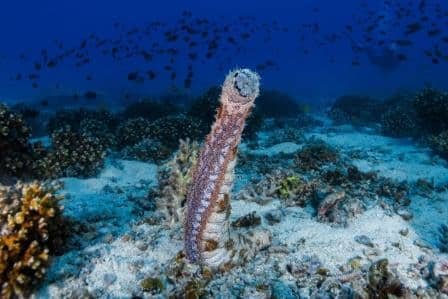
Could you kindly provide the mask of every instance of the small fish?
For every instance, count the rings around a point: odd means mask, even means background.
[[[56,62],[58,61],[51,59],[53,60],[48,61],[47,66],[48,68],[52,68],[56,67],[58,63]]]
[[[437,28],[431,30],[430,29],[427,33],[428,36],[433,37],[439,35],[441,32],[441,30]]]
[[[94,91],[86,91],[84,94],[84,98],[91,100],[96,99],[97,97],[97,93]]]
[[[405,54],[401,53],[397,54],[397,56],[398,60],[402,61],[406,61],[407,60],[407,56]]]
[[[146,72],[147,75],[149,80],[154,80],[156,77],[156,73],[154,71],[150,70]]]
[[[35,62],[34,65],[34,69],[37,71],[41,70],[42,66],[42,64],[37,62]]]
[[[405,47],[412,46],[413,44],[414,43],[410,40],[397,40],[395,41],[398,46]]]
[[[133,81],[137,80],[138,76],[138,71],[135,71],[128,73],[127,78],[129,81]]]

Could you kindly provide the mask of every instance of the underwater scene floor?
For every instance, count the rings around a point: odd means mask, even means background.
[[[182,219],[166,221],[156,215],[166,209],[153,201],[161,192],[147,193],[148,188],[158,189],[166,178],[159,172],[164,166],[109,157],[105,167],[97,177],[85,179],[67,177],[62,179],[64,215],[76,220],[72,228],[76,233],[70,242],[70,250],[55,258],[42,285],[35,294],[36,298],[161,298],[186,296],[193,298],[369,298],[369,290],[378,294],[435,298],[438,288],[447,288],[439,279],[448,273],[448,256],[440,250],[440,229],[448,217],[448,163],[432,154],[430,150],[408,140],[382,136],[372,128],[355,128],[350,125],[334,125],[324,117],[317,116],[323,125],[304,130],[278,129],[262,131],[255,142],[243,143],[239,150],[231,213],[232,226],[244,231],[256,227],[272,232],[271,245],[261,250],[252,260],[225,273],[205,273],[184,262],[181,254],[184,244]],[[320,151],[315,147],[312,152],[322,154],[318,167],[302,153],[312,146],[321,146]],[[308,187],[318,189],[314,199],[305,196]],[[301,157],[302,170],[293,171]]]

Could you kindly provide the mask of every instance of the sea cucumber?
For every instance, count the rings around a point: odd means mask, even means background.
[[[252,234],[242,235],[232,238],[229,231],[230,201],[230,193],[232,186],[236,161],[237,147],[240,142],[246,119],[254,105],[254,101],[259,93],[259,75],[247,69],[238,69],[228,74],[223,85],[220,100],[221,105],[217,113],[215,121],[199,155],[192,182],[187,193],[187,208],[185,224],[185,250],[187,258],[192,262],[206,265],[215,268],[235,262],[234,257],[239,254],[241,258],[247,257],[252,251],[245,247],[249,247],[255,250],[270,241],[270,235],[264,234],[258,235]]]

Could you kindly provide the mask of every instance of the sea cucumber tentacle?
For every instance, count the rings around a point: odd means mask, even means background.
[[[185,251],[188,259],[192,262],[201,263],[216,268],[231,261],[236,252],[231,245],[236,242],[231,241],[229,230],[230,198],[230,191],[232,187],[237,149],[245,123],[247,117],[254,104],[255,99],[259,93],[259,76],[247,69],[241,69],[229,73],[224,83],[220,100],[221,105],[217,113],[215,121],[199,155],[195,171],[193,173],[193,179],[187,194],[187,211],[185,227]],[[247,241],[239,242],[237,237],[237,243],[241,244]]]

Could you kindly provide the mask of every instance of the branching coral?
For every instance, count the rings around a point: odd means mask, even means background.
[[[192,179],[192,172],[196,163],[199,150],[199,145],[195,142],[191,142],[187,139],[186,141],[181,140],[179,149],[171,160],[166,163],[159,168],[158,177],[159,185],[158,189],[150,192],[150,197],[155,198],[157,209],[161,215],[165,223],[170,226],[184,222],[184,215],[187,189]]]
[[[94,120],[101,123],[103,127],[107,128],[110,133],[114,130],[117,124],[117,119],[109,111],[105,110],[98,110],[98,111],[82,108],[75,110],[62,110],[55,113],[49,120],[47,126],[49,133],[59,130],[63,129],[69,125],[72,129],[72,130],[78,132],[82,130],[83,124],[86,120]],[[89,132],[96,133],[91,131]]]
[[[122,124],[118,126],[116,132],[118,147],[121,148],[134,145],[140,142],[144,139],[151,137],[151,123],[150,121],[140,117],[136,118],[129,119]]]
[[[6,174],[21,177],[28,171],[31,164],[31,148],[28,142],[31,134],[31,130],[24,122],[21,116],[11,111],[8,107],[0,104],[0,176]]]
[[[229,237],[230,192],[233,181],[237,149],[245,123],[247,117],[254,104],[255,99],[259,93],[259,76],[247,69],[239,69],[228,74],[224,83],[220,100],[221,104],[217,114],[216,119],[201,151],[193,175],[193,180],[187,192],[187,210],[185,230],[185,249],[187,258],[192,262],[206,265],[214,269],[220,268],[224,269],[244,261],[254,255],[257,250],[269,244],[271,235],[266,232]]]
[[[97,138],[74,132],[68,127],[57,131],[52,134],[52,149],[41,159],[36,162],[36,171],[39,177],[46,178],[55,178],[63,176],[68,176],[87,177],[92,176],[98,173],[103,165],[106,152],[104,147]]]
[[[58,204],[60,198],[54,195],[54,190],[36,183],[26,184],[19,183],[12,187],[0,186],[0,294],[0,298],[25,297],[29,296],[35,286],[43,277],[49,262],[50,255],[59,252],[63,244],[64,228],[64,222],[61,215],[61,208]]]

